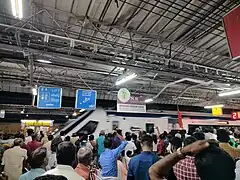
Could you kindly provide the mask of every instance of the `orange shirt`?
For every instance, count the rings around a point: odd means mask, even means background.
[[[86,166],[82,164],[78,164],[76,168],[75,167],[75,172],[79,175],[83,177],[84,179],[89,180],[89,177],[90,169]]]

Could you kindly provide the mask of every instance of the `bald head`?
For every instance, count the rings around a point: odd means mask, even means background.
[[[81,147],[83,148],[80,148],[77,154],[78,159],[79,163],[86,165],[89,165],[91,161],[92,156],[92,152],[91,149],[90,149],[86,147]]]

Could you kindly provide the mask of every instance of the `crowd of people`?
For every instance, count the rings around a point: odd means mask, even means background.
[[[35,134],[34,131],[29,129],[26,138],[23,134],[19,133],[12,138],[3,133],[0,140],[1,148],[1,174],[0,179],[17,180],[42,180],[46,179],[75,180],[96,180],[100,179],[111,180],[155,180],[159,179],[176,180],[240,180],[240,161],[237,160],[240,156],[240,151],[237,140],[230,131],[221,128],[217,131],[213,129],[206,132],[197,129],[191,135],[176,133],[159,132],[158,127],[156,133],[147,134],[144,130],[136,133],[125,132],[124,136],[121,129],[117,129],[107,135],[103,129],[99,134],[99,136],[95,139],[94,135],[88,135],[87,132],[66,136],[64,131],[61,131],[59,136],[47,135],[42,132]]]

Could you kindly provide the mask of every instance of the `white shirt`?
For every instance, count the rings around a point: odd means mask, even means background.
[[[53,175],[60,175],[64,176],[69,180],[84,180],[84,178],[78,175],[71,166],[65,165],[57,165],[57,167],[44,173],[44,175],[52,174]]]
[[[156,145],[153,141],[153,152],[157,152],[157,143]]]
[[[26,144],[31,141],[32,141],[32,140],[31,136],[27,136],[25,139],[25,144]]]
[[[47,148],[47,151],[51,151],[51,142],[53,141],[49,141],[42,146]]]
[[[47,170],[50,170],[56,167],[57,165],[56,153],[54,152],[55,153],[51,153],[48,157],[48,163],[46,167]]]
[[[126,153],[127,155],[127,151],[131,151],[133,156],[135,150],[137,149],[134,143],[134,142],[131,141],[127,141],[128,143],[125,148],[125,156],[127,156]]]
[[[217,140],[217,135],[209,132],[207,133],[205,133],[205,139],[207,140],[212,139]]]
[[[26,159],[27,159],[27,151],[26,149],[22,149],[20,146],[16,146],[14,147],[9,149],[4,152],[2,160],[2,165],[4,165],[4,171],[7,176],[8,176],[8,180],[18,180],[21,174],[22,174],[23,160]]]

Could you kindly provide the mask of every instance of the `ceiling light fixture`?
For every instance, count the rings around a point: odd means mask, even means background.
[[[149,103],[155,101],[151,98],[148,99],[147,100],[146,98],[145,103]]]
[[[37,60],[37,61],[42,63],[51,64],[52,62],[48,60],[40,59]]]
[[[218,107],[221,108],[225,106],[222,104],[218,104],[216,105],[212,105],[204,106],[204,109],[210,109]]]
[[[79,110],[79,112],[84,112],[85,110],[86,109],[83,109]]]
[[[32,93],[35,97],[37,94],[37,88],[32,88]]]
[[[14,17],[21,19],[23,18],[23,5],[22,0],[11,0],[12,13]]]
[[[65,118],[68,118],[70,116],[66,115]]]
[[[228,91],[223,91],[218,94],[220,97],[226,96],[237,95],[235,94],[240,94],[240,88],[235,88],[237,89],[233,89]]]
[[[125,77],[120,80],[118,80],[115,84],[116,86],[117,84],[117,86],[122,84],[133,79],[137,77],[137,74],[135,73],[132,74]]]
[[[21,114],[24,114],[24,108],[21,112]]]

